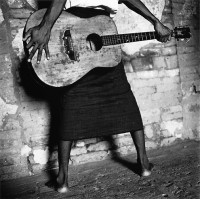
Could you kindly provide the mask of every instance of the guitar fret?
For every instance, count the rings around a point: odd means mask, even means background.
[[[149,40],[156,39],[156,33],[154,32],[143,32],[139,33],[136,33],[124,34],[108,35],[102,36],[102,41],[104,46],[114,45],[119,44],[133,42]]]

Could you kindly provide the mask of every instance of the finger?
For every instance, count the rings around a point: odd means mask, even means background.
[[[25,41],[31,36],[31,33],[32,29],[29,29],[25,34],[22,40]]]
[[[29,49],[34,45],[34,42],[32,40],[27,44],[26,48]]]
[[[46,44],[44,49],[46,54],[47,60],[51,59],[50,58],[50,54],[49,49],[47,44]]]
[[[165,37],[164,40],[165,44],[168,40],[168,37]]]
[[[37,64],[39,64],[41,60],[43,48],[43,44],[39,49],[38,52],[37,60]]]
[[[38,48],[38,45],[35,45],[30,53],[28,60],[29,63],[32,59],[34,55]]]

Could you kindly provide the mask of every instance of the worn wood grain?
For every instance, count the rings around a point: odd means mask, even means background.
[[[34,70],[39,78],[41,80],[48,85],[56,87],[60,87],[69,85],[73,83],[82,77],[92,69],[96,67],[112,67],[117,65],[121,60],[121,50],[120,46],[103,46],[100,50],[96,51],[91,49],[88,44],[86,40],[89,35],[95,33],[101,36],[104,35],[116,34],[117,32],[116,26],[111,18],[103,15],[90,18],[80,18],[73,15],[64,11],[57,20],[52,29],[49,44],[50,56],[51,54],[50,60],[47,60],[44,55],[40,63],[41,64],[37,64],[37,54],[33,57],[32,62],[32,66]],[[78,56],[78,61],[71,60],[65,52],[64,46],[63,35],[66,29],[69,29],[72,37],[74,49]],[[44,14],[46,10],[42,9],[32,14],[28,20],[25,28],[25,32],[32,27],[40,23]]]

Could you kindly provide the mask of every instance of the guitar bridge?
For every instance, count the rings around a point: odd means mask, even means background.
[[[73,42],[72,39],[71,34],[69,29],[65,30],[63,38],[64,44],[64,46],[65,52],[72,61],[77,61],[78,59],[78,57],[75,51],[74,50]]]

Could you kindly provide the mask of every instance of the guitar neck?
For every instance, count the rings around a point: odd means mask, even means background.
[[[140,41],[151,40],[156,39],[158,37],[155,31],[153,32],[147,32],[135,33],[123,34],[109,35],[101,36],[103,44],[103,46],[115,45],[120,44],[134,42]]]

